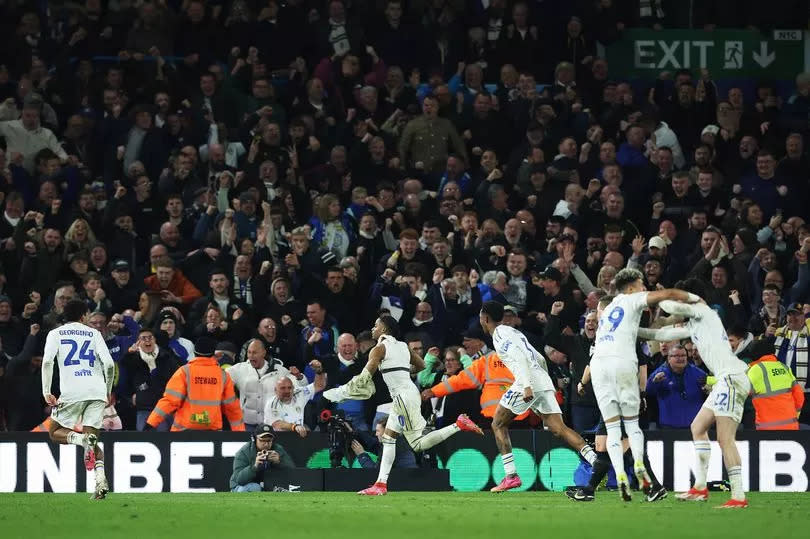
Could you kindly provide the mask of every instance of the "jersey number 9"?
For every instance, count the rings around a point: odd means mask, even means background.
[[[623,319],[625,313],[622,307],[616,306],[611,311],[608,315],[607,320],[611,325],[610,332],[615,331]]]
[[[68,339],[62,339],[59,343],[71,347],[64,361],[64,366],[79,365],[81,360],[87,361],[90,367],[94,367],[95,357],[95,353],[90,347],[91,341],[87,340],[83,341],[82,345],[80,349],[76,341]],[[79,359],[74,360],[77,350],[79,351],[78,357]]]

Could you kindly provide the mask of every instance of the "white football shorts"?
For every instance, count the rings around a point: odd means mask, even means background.
[[[712,411],[715,416],[730,417],[740,424],[742,418],[744,403],[751,389],[750,381],[745,373],[739,373],[719,377],[713,386],[703,406]]]
[[[605,419],[616,417],[629,417],[638,416],[640,407],[640,401],[638,365],[635,357],[632,362],[613,358],[593,358],[590,364],[592,382],[594,392],[601,415]]]
[[[104,412],[107,406],[106,401],[96,400],[89,400],[70,403],[62,403],[52,408],[51,419],[61,426],[72,430],[76,425],[80,424],[84,427],[89,427],[101,430],[104,417]]]

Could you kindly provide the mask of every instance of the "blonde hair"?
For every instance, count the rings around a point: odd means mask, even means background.
[[[316,206],[315,213],[319,220],[324,224],[333,220],[339,219],[339,216],[334,218],[330,215],[329,208],[331,204],[336,202],[339,203],[339,199],[335,194],[327,193],[320,197]]]
[[[71,224],[64,236],[65,240],[76,244],[80,244],[79,240],[75,239],[77,225],[84,224],[87,231],[87,236],[85,241],[80,243],[83,245],[89,245],[96,244],[97,241],[92,229],[87,221],[82,218],[76,218]]]

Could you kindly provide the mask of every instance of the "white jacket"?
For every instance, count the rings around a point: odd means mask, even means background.
[[[281,376],[288,376],[293,382],[294,386],[305,386],[309,383],[305,376],[300,381],[293,376],[288,369],[281,364],[266,362],[262,369],[257,370],[246,360],[231,366],[227,371],[233,380],[239,394],[240,403],[246,424],[254,425],[264,423],[264,411],[266,403],[275,396],[275,384]]]

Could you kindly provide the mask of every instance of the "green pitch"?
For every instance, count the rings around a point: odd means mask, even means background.
[[[655,539],[681,539],[731,537],[791,537],[805,524],[810,508],[810,494],[750,494],[748,510],[716,510],[712,508],[728,499],[728,494],[715,493],[708,504],[679,502],[670,497],[654,504],[641,503],[640,498],[624,505],[616,493],[601,492],[593,503],[578,503],[568,500],[563,493],[415,493],[395,492],[384,497],[366,498],[347,493],[173,494],[111,495],[105,501],[91,501],[85,494],[0,494],[0,536],[4,539],[28,538],[45,539],[110,539],[207,538],[228,539],[275,538],[421,539],[438,538],[456,539],[529,537],[592,538],[605,539],[639,537]]]

